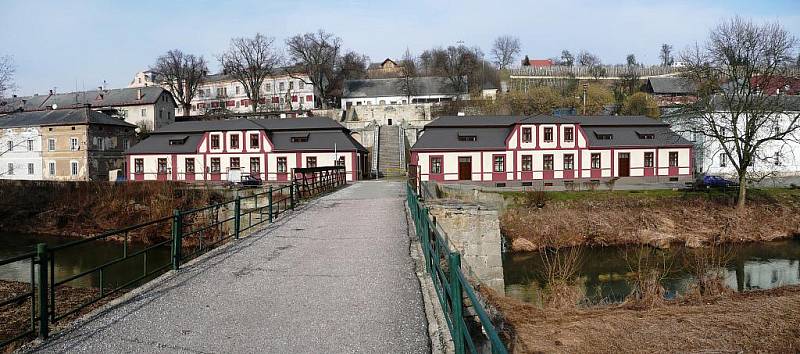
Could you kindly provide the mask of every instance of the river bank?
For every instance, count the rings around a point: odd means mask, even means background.
[[[718,298],[699,301],[677,300],[667,302],[664,306],[642,309],[633,309],[620,304],[586,309],[570,308],[542,308],[507,297],[503,297],[484,287],[480,290],[488,300],[502,315],[504,334],[514,353],[546,352],[561,353],[590,352],[725,352],[797,352],[800,348],[800,285],[769,290],[727,294]]]
[[[7,233],[15,232],[20,233],[54,235],[76,238],[82,238],[109,230],[117,229],[172,215],[174,209],[186,210],[199,207],[222,201],[222,194],[209,188],[189,188],[183,184],[170,182],[150,183],[65,182],[33,181],[0,181],[0,229]],[[147,244],[165,240],[169,237],[169,226],[165,223],[130,232],[130,241]]]
[[[708,191],[695,192],[662,190],[650,191],[545,192],[505,193],[504,198],[514,200],[500,216],[501,230],[509,242],[512,251],[533,251],[547,247],[632,245],[644,244],[664,249],[678,243],[691,248],[721,243],[750,242],[762,242],[788,238],[800,233],[800,189],[754,189],[749,192],[747,208],[741,212],[734,209],[734,192]]]

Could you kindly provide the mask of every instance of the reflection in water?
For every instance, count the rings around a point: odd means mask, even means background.
[[[773,288],[788,285],[800,284],[800,239],[763,243],[752,243],[732,245],[732,256],[728,262],[725,282],[729,288],[739,291]],[[632,290],[626,279],[631,272],[623,256],[628,247],[599,247],[585,249],[578,273],[578,284],[586,295],[588,302],[595,303],[604,301],[617,302],[622,301]],[[507,295],[528,302],[539,304],[547,285],[540,273],[542,262],[538,252],[505,254],[503,264]],[[673,265],[672,272],[662,283],[667,292],[666,297],[672,298],[684,292],[693,281],[693,277],[688,270],[681,268],[681,261],[676,261]],[[676,255],[683,251],[683,247],[676,247],[665,251]]]
[[[56,252],[54,257],[55,265],[55,277],[57,281],[101,265],[124,255],[122,242],[106,241],[92,241],[74,247],[70,247]],[[0,259],[5,259],[34,250],[37,243],[47,243],[50,247],[74,241],[77,239],[41,235],[21,234],[0,234]],[[104,288],[113,287],[125,284],[143,274],[144,270],[144,257],[140,255],[106,268],[103,272]],[[30,264],[25,260],[0,267],[0,280],[6,280],[30,282]],[[155,249],[147,252],[147,267],[151,270],[170,262],[170,247],[166,247]],[[75,287],[99,287],[100,277],[100,272],[94,272],[66,284]],[[144,249],[144,245],[129,245],[128,254]]]

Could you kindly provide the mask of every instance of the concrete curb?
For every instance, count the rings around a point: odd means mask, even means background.
[[[419,239],[414,226],[407,203],[404,202],[404,207],[408,228],[407,228],[410,241],[409,252],[415,266],[415,273],[419,281],[425,309],[428,325],[428,333],[430,341],[431,353],[435,354],[448,353],[454,353],[455,351],[452,338],[446,321],[444,312],[439,303],[438,296],[431,278],[425,269],[424,257]]]

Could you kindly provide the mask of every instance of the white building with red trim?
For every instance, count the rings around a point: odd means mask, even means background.
[[[693,144],[670,130],[668,123],[642,116],[483,116],[457,117],[440,117],[426,126],[411,150],[411,163],[419,166],[419,173],[422,181],[457,182],[469,181],[497,185],[556,185],[617,179],[659,182],[689,180],[693,179]]]
[[[242,176],[254,176],[264,181],[281,182],[290,180],[294,168],[318,167],[339,165],[345,166],[348,181],[361,180],[366,170],[367,150],[351,137],[349,130],[331,119],[324,118],[247,119],[178,122],[155,131],[152,135],[127,151],[127,177],[133,181],[156,180],[189,181],[240,181]]]

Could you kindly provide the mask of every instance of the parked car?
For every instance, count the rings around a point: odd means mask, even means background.
[[[703,176],[701,184],[707,188],[719,188],[734,187],[738,187],[739,185],[737,182],[726,179],[720,176],[707,175]]]
[[[243,186],[261,186],[263,182],[262,181],[261,179],[255,176],[247,175],[245,175],[241,177],[241,181],[237,183],[238,185]]]

